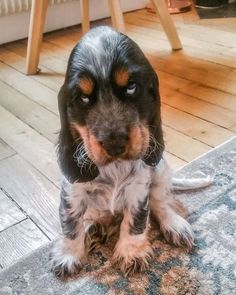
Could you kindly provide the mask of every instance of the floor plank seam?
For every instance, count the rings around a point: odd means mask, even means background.
[[[165,104],[169,106],[170,107],[174,108],[187,114],[193,116],[209,123],[224,129],[230,131],[229,129],[230,127],[226,127],[222,125],[221,125],[218,123],[211,121],[208,120],[204,118],[199,116],[199,115],[194,114],[194,115],[191,113],[181,109],[179,109],[173,106],[172,105],[165,102]],[[233,126],[231,126],[231,129],[234,125],[234,123]],[[232,130],[231,132],[233,132]]]
[[[18,154],[17,153],[12,147],[10,148],[16,152],[10,155],[0,159],[0,164],[1,162],[2,161],[8,159]],[[1,189],[1,188],[0,187],[0,189]]]
[[[22,208],[14,199],[4,188],[0,186],[0,190],[15,204],[18,208],[27,218],[29,217],[26,211],[25,212]]]
[[[19,221],[18,221],[15,223],[9,226],[8,226],[2,230],[0,230],[0,234],[9,229],[19,224],[24,221],[29,220],[33,221],[27,216],[25,218]]]
[[[50,242],[51,240],[52,239],[48,237],[48,236],[40,227],[26,211],[20,206],[19,205],[14,199],[14,198],[9,195],[9,194],[4,188],[0,187],[0,189],[18,208],[18,209],[27,217],[22,220],[21,220],[10,226],[1,231],[0,232],[0,233],[4,231],[8,228],[10,228],[17,224],[21,223],[23,221],[27,220],[27,219],[31,221],[49,240]]]
[[[207,143],[198,138],[194,137],[186,132],[181,131],[175,128],[171,125],[170,124],[162,123],[164,127],[165,126],[168,127],[173,130],[174,130],[181,134],[185,135],[190,138],[199,142],[200,142],[205,145],[211,148],[214,148],[214,146],[209,144],[210,143]]]
[[[184,87],[180,87],[182,88],[176,89],[176,92],[180,92],[178,93],[189,96],[198,100],[214,106],[218,106],[218,107],[232,112],[233,111],[229,108],[227,108],[222,105],[221,106],[212,102],[205,100],[201,98],[195,96],[190,93],[187,94],[181,90],[185,88]],[[223,94],[227,94],[235,96],[236,95],[228,92],[225,92],[225,91],[210,87],[207,87],[209,86],[203,84],[199,84],[200,87],[205,87],[215,90],[217,90],[223,93]]]
[[[36,227],[44,234],[49,241],[53,241],[52,240],[44,231],[33,219],[29,217],[29,218]]]
[[[30,79],[34,80],[35,81],[40,84],[56,93],[55,89],[52,88],[48,86],[48,85],[41,82],[36,78],[35,80],[35,77],[37,74],[33,75],[28,75],[27,78]],[[0,59],[0,62],[14,70],[21,74],[25,75],[25,73],[21,71],[20,71],[15,67],[10,64],[5,63],[4,61]],[[50,71],[52,71],[51,68]],[[57,73],[55,72],[54,72],[55,74]]]
[[[56,112],[52,111],[52,109],[48,108],[44,105],[38,102],[35,102],[37,101],[33,99],[23,92],[16,88],[12,85],[8,83],[0,78],[0,81],[9,87],[12,88],[20,94],[26,97],[33,102],[36,103],[43,108],[57,116],[58,116],[58,113],[55,111]],[[5,64],[8,66],[10,65]],[[52,90],[49,88],[48,88],[48,89]],[[13,69],[16,71],[14,68]],[[0,63],[1,65],[1,61]],[[21,72],[20,74],[22,74]],[[43,86],[44,88],[44,85]]]

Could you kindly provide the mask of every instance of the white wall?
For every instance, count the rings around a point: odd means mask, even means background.
[[[45,32],[51,31],[65,27],[71,26],[80,23],[80,5],[79,1],[74,1],[51,6],[48,7],[46,22],[45,27]],[[0,44],[1,44],[27,37],[28,33],[30,12],[25,12],[19,13],[13,15],[3,16],[0,17]],[[108,0],[90,0],[90,20],[100,19],[109,16],[108,4]],[[150,1],[146,0],[121,0],[122,10],[127,11],[143,8]]]

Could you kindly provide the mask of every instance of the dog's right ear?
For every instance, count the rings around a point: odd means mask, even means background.
[[[80,164],[75,156],[76,151],[78,146],[81,142],[83,138],[76,138],[76,143],[71,133],[70,127],[68,119],[68,114],[67,110],[69,102],[71,98],[71,93],[65,83],[61,88],[58,97],[58,105],[60,116],[61,128],[59,136],[58,149],[58,162],[61,170],[63,174],[67,179],[70,183],[77,182],[85,182],[93,180],[99,173],[97,166],[93,162],[88,159],[85,164],[81,165]]]

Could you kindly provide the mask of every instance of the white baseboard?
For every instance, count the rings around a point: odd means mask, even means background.
[[[47,13],[45,28],[44,32],[47,32],[67,27],[81,23],[80,10],[80,5],[79,1],[71,1],[73,2],[68,2],[51,6],[49,6]],[[0,44],[1,44],[25,38],[28,36],[30,13],[29,11],[24,12],[0,17]],[[108,0],[90,0],[90,20],[94,20],[103,18],[109,16],[108,4]],[[135,0],[129,1],[125,0],[121,0],[122,9],[124,12],[142,8],[150,1],[147,0]]]

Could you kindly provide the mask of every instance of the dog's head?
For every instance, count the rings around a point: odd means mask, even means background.
[[[141,158],[147,165],[154,166],[159,162],[163,151],[163,140],[160,113],[160,101],[157,76],[150,64],[136,43],[124,35],[115,31],[108,27],[99,27],[86,34],[73,50],[70,57],[64,85],[61,88],[58,99],[61,122],[61,130],[59,139],[58,154],[59,163],[63,173],[70,182],[84,182],[94,179],[99,173],[98,167],[118,159],[132,160]]]

